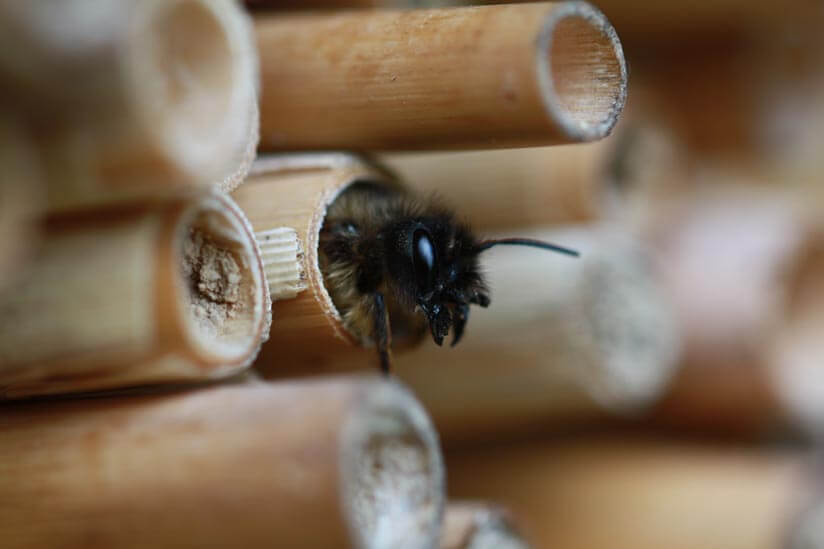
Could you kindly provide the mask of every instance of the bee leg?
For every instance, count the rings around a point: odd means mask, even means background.
[[[453,340],[451,344],[454,347],[460,340],[463,334],[465,326],[467,322],[469,314],[469,306],[466,304],[459,304],[455,306],[455,310],[453,314]]]
[[[391,356],[390,352],[391,334],[389,319],[383,295],[379,292],[375,292],[373,296],[374,341],[378,351],[380,362],[380,367],[383,374],[387,376],[390,374],[391,364]]]

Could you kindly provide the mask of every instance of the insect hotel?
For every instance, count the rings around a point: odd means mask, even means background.
[[[814,2],[668,2],[609,0],[513,3],[392,0],[131,0],[36,2],[0,2],[0,547],[15,548],[562,549],[824,549],[824,492],[817,444],[824,429],[824,224],[824,32],[824,11]]]

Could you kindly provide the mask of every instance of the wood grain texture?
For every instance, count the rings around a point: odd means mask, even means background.
[[[106,210],[49,219],[42,248],[24,275],[0,300],[0,393],[6,397],[95,390],[147,384],[213,379],[236,373],[251,363],[270,327],[270,302],[259,253],[252,232],[238,209],[224,194],[202,193],[191,196],[135,204],[119,210]]]
[[[72,548],[207,547],[373,548],[427,549],[437,543],[444,495],[442,460],[435,436],[423,410],[409,393],[395,384],[373,379],[330,379],[318,382],[270,385],[259,382],[148,396],[55,402],[33,402],[4,407],[0,416],[0,526],[4,548],[57,547]]]
[[[621,47],[614,30],[601,13],[583,1],[432,10],[343,12],[335,14],[257,14],[254,21],[262,65],[261,148],[268,150],[322,149],[395,149],[492,148],[587,141],[602,138],[610,132],[622,109],[626,92],[627,73]]]

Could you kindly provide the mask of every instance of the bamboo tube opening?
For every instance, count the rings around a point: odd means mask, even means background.
[[[430,423],[423,410],[409,393],[394,384],[387,384],[367,394],[365,403],[346,421],[343,438],[350,443],[343,448],[342,473],[344,498],[350,497],[353,503],[349,508],[348,522],[360,547],[374,549],[385,547],[404,548],[436,546],[439,535],[439,526],[443,513],[443,497],[440,491],[443,483],[444,471],[437,451],[438,443]]]
[[[333,311],[336,319],[340,321],[342,330],[346,332],[349,337],[362,344],[372,344],[365,340],[363,334],[355,333],[347,327],[340,310],[329,290],[327,280],[324,276],[322,264],[322,255],[318,247],[320,233],[325,223],[327,214],[337,201],[344,198],[351,193],[363,193],[362,201],[369,201],[369,194],[375,192],[392,192],[397,188],[385,180],[360,177],[352,180],[341,187],[324,206],[322,217],[316,228],[316,238],[314,248],[313,260],[322,284],[324,298]],[[419,342],[424,337],[426,325],[422,325],[416,313],[410,313],[407,309],[390,304],[391,332],[393,347],[404,347],[411,346]]]
[[[540,80],[544,102],[547,110],[571,136],[584,140],[594,140],[609,134],[622,110],[626,97],[627,69],[620,42],[614,29],[604,15],[588,4],[576,2],[561,5],[550,13],[539,39],[538,58]]]
[[[177,244],[176,262],[180,267],[178,288],[185,293],[185,298],[178,301],[183,304],[182,323],[195,352],[201,352],[213,361],[236,361],[250,350],[261,333],[256,327],[261,323],[261,312],[265,309],[261,299],[264,294],[261,289],[265,285],[261,267],[249,262],[258,256],[250,249],[252,241],[246,228],[236,217],[230,217],[218,201],[205,203],[191,214],[180,219],[181,227],[174,231],[181,236]]]
[[[244,41],[242,24],[234,17],[227,17],[219,2],[205,2],[201,0],[158,3],[155,9],[137,11],[138,19],[132,29],[133,36],[144,38],[129,40],[132,95],[150,132],[196,173],[196,166],[213,165],[213,155],[222,160],[227,154],[219,150],[235,140],[231,136],[248,133],[245,127],[249,108],[246,86],[252,68],[248,55],[237,55]],[[224,133],[225,139],[215,137]]]

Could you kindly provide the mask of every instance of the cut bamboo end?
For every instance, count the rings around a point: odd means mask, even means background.
[[[0,446],[16,450],[0,457],[5,474],[0,477],[0,491],[11,501],[32,503],[0,508],[0,528],[4,533],[4,547],[84,547],[93,538],[108,547],[172,546],[177,547],[320,547],[426,549],[437,546],[444,499],[444,470],[436,435],[424,411],[409,392],[394,383],[370,379],[329,379],[315,382],[227,385],[180,393],[129,398],[17,404],[0,413]],[[49,498],[36,497],[47,491]]]
[[[529,545],[522,537],[513,524],[508,512],[494,505],[472,502],[452,502],[447,506],[440,546],[441,549],[529,549]]]
[[[278,323],[256,364],[264,372],[277,372],[289,367],[297,359],[321,362],[357,349],[355,338],[344,327],[341,317],[325,287],[319,263],[318,248],[319,236],[327,208],[341,192],[354,183],[367,181],[388,185],[395,185],[386,173],[354,156],[342,154],[301,154],[263,157],[254,164],[248,178],[232,195],[250,220],[255,231],[260,237],[282,227],[291,227],[297,235],[299,246],[298,271],[304,274],[302,281],[306,289],[293,299],[279,301],[273,305]]]
[[[0,115],[0,164],[2,171],[0,178],[0,291],[11,282],[35,253],[39,232],[39,216],[44,206],[42,183],[37,165],[38,161],[28,135],[20,128],[18,124],[5,115]]]
[[[517,234],[569,246],[580,251],[580,259],[528,249],[494,249],[485,254],[484,263],[491,292],[490,308],[473,310],[462,342],[453,349],[444,349],[429,343],[396,358],[397,374],[411,386],[426,405],[444,436],[454,439],[486,436],[503,428],[533,427],[565,422],[591,421],[607,414],[632,414],[657,400],[669,384],[678,358],[679,342],[673,314],[657,284],[646,254],[632,239],[607,226],[536,231]]]
[[[609,134],[622,111],[626,96],[627,71],[621,45],[612,26],[597,9],[582,1],[404,11],[367,11],[325,15],[258,15],[255,19],[264,86],[261,104],[261,147],[270,150],[321,149],[392,149],[495,148],[597,140]]]
[[[302,291],[306,289],[305,273],[302,269],[302,259],[303,253],[296,230],[290,227],[280,227],[255,233],[255,238],[260,248],[266,277],[272,301],[295,298]]]
[[[20,282],[3,296],[0,309],[4,329],[0,330],[0,393],[7,397],[94,390],[164,382],[209,379],[233,374],[251,363],[269,329],[271,310],[261,259],[252,232],[239,209],[224,195],[210,193],[193,197],[139,204],[120,211],[104,211],[88,215],[53,218],[46,231],[42,250]]]
[[[59,5],[0,3],[0,51],[0,75],[28,107],[31,116],[39,121],[41,138],[55,183],[49,198],[55,209],[98,198],[108,190],[176,183],[219,185],[228,190],[239,182],[254,157],[258,128],[257,93],[258,71],[250,21],[235,2],[228,0],[190,0],[135,2],[127,0],[110,1],[104,8],[73,0]],[[23,47],[27,55],[15,54]]]

